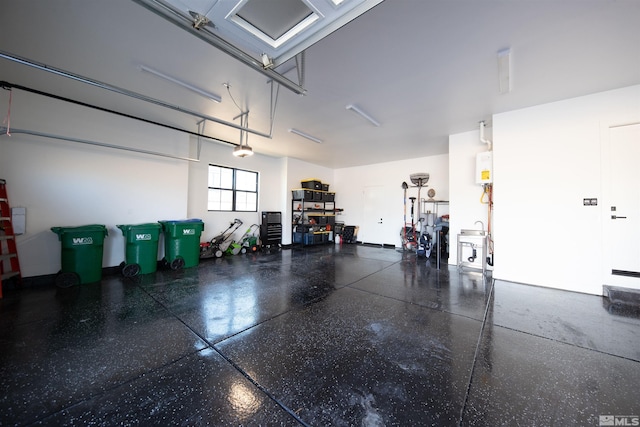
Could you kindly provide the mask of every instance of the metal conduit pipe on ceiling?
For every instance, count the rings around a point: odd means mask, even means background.
[[[128,147],[82,139],[57,135],[35,131],[22,129],[10,129],[0,127],[0,135],[24,134],[41,137],[61,140],[97,146],[122,150],[169,158],[194,162],[200,162],[199,158],[193,158],[177,156],[159,152]]]
[[[238,146],[240,144],[202,134],[204,133],[204,126],[202,126],[203,131],[195,132],[184,129],[171,125],[154,121],[129,114],[120,112],[64,97],[46,92],[3,81],[0,81],[0,88],[11,90],[14,88],[39,95],[44,96],[82,106],[117,115],[123,117],[140,121],[145,123],[150,124],[199,137],[199,139],[204,138],[234,146]],[[197,124],[199,125],[206,120],[202,120]]]
[[[263,132],[248,128],[211,116],[205,115],[195,111],[191,110],[153,98],[131,91],[86,77],[24,58],[1,51],[0,52],[0,57],[14,62],[48,72],[96,87],[107,90],[166,108],[226,126],[267,138],[271,139],[272,135]]]

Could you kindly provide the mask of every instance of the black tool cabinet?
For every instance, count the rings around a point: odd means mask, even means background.
[[[262,211],[260,231],[261,247],[281,246],[282,238],[282,216],[281,212],[269,211]]]

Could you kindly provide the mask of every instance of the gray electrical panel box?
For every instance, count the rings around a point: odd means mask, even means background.
[[[25,234],[26,230],[26,207],[12,207],[11,210],[12,222],[13,230],[15,235],[20,235]]]

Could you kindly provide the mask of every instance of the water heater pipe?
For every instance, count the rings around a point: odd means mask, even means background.
[[[489,149],[491,150],[491,147],[492,141],[485,139],[484,134],[485,123],[484,121],[480,121],[479,123],[480,127],[480,140],[481,142],[486,144],[489,145]]]

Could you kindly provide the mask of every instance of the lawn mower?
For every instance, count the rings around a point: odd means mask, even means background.
[[[246,254],[248,251],[253,252],[257,251],[258,247],[257,242],[258,239],[255,235],[255,230],[259,230],[259,225],[253,223],[239,239],[232,242],[228,247],[225,253],[231,255],[236,255],[239,253]]]
[[[235,219],[226,230],[213,238],[208,242],[204,242],[200,243],[200,259],[214,257],[218,258],[222,257],[233,241],[232,242],[233,233],[244,223],[239,219]]]
[[[244,254],[248,252],[251,253],[257,251],[259,247],[258,238],[259,231],[261,226],[257,224],[252,224],[246,231],[240,240],[242,248],[240,252]]]

